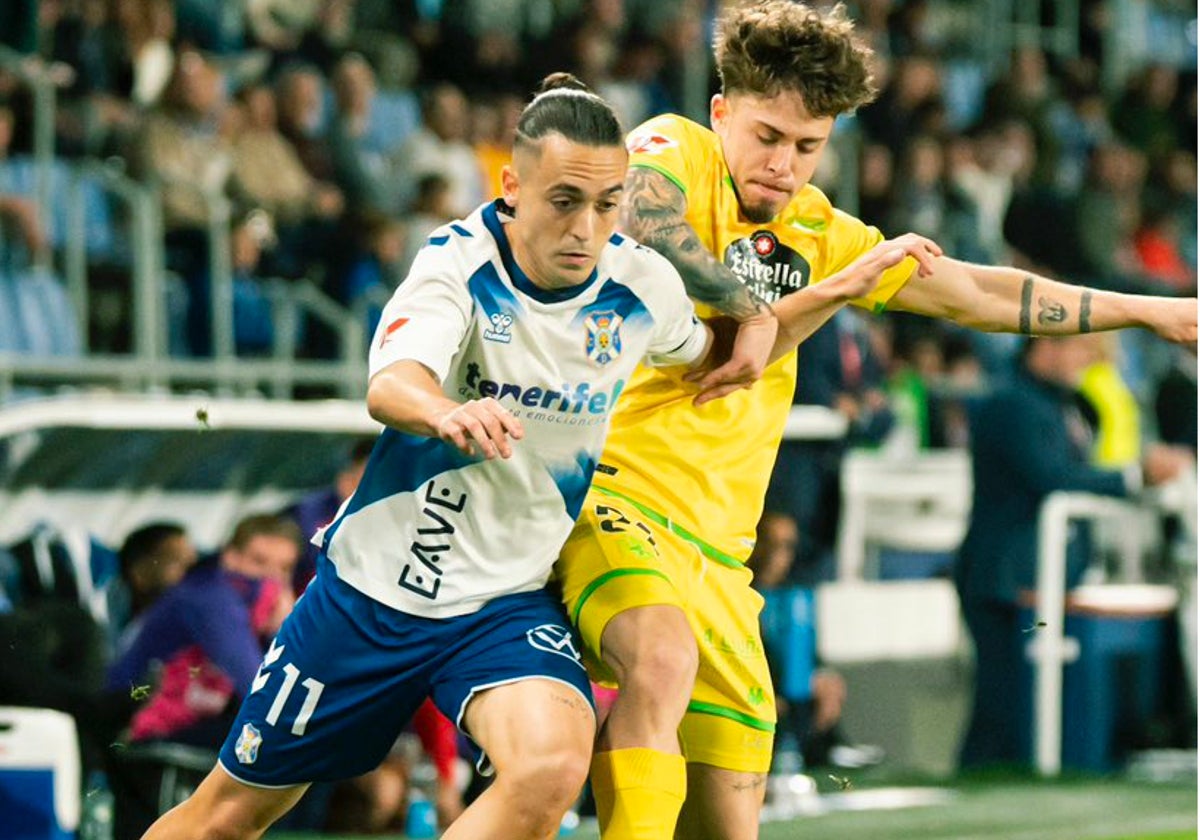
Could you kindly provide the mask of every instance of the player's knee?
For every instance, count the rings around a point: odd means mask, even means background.
[[[698,670],[699,653],[694,634],[686,618],[680,610],[663,606],[642,608],[616,617],[605,630],[602,645],[605,662],[615,671],[622,689],[644,690],[658,694],[690,693]]]
[[[675,645],[658,640],[642,645],[629,660],[624,674],[618,674],[622,689],[638,690],[661,699],[676,696],[690,696],[697,673],[699,657],[694,638],[690,634]]]
[[[547,832],[556,827],[562,816],[579,796],[588,773],[590,757],[586,750],[555,748],[522,757],[521,761],[498,775],[496,782],[517,793],[528,821],[539,831]]]

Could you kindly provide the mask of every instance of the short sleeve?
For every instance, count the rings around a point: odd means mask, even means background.
[[[881,231],[842,211],[834,209],[830,228],[826,235],[829,244],[828,263],[821,275],[823,279],[842,270],[886,238]],[[851,301],[855,305],[878,312],[883,311],[891,299],[905,284],[916,270],[917,261],[907,256],[898,264],[884,273],[880,281],[870,295]]]
[[[411,360],[419,362],[431,370],[441,382],[445,380],[452,361],[464,340],[470,321],[472,303],[464,278],[458,277],[452,262],[442,258],[438,251],[442,246],[427,245],[418,256],[407,278],[398,288],[385,307],[372,340],[369,357],[369,376],[373,377],[385,368],[398,361]]]
[[[691,300],[687,296],[682,280],[677,271],[666,259],[651,250],[640,253],[650,264],[655,290],[660,294],[654,305],[655,330],[647,347],[644,363],[653,367],[689,364],[697,360],[704,353],[707,343],[707,329],[698,318]]]
[[[630,166],[642,167],[655,170],[669,179],[686,195],[688,190],[686,185],[693,182],[692,165],[696,156],[688,151],[693,144],[687,121],[675,115],[663,115],[647,121],[629,133],[626,143],[630,156]]]

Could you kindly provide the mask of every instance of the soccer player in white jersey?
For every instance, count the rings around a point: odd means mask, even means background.
[[[558,601],[543,587],[589,487],[614,404],[637,363],[700,366],[709,354],[713,332],[697,320],[676,271],[662,257],[613,232],[628,159],[621,129],[609,106],[565,74],[556,74],[520,117],[512,165],[504,171],[504,198],[432,234],[386,309],[371,346],[368,408],[384,425],[356,492],[314,541],[322,548],[316,577],[271,645],[213,770],[191,797],[154,823],[146,838],[257,838],[298,800],[309,783],[355,776],[376,767],[423,698],[429,695],[477,746],[481,769],[494,769],[496,780],[448,829],[445,838],[545,838],[552,835],[585,781],[595,730],[594,709],[576,638]]]

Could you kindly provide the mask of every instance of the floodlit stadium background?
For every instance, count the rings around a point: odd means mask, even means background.
[[[492,196],[515,116],[536,82],[550,70],[571,69],[614,104],[627,128],[668,110],[705,122],[714,82],[708,46],[716,0],[244,0],[9,0],[0,11],[0,547],[22,543],[41,522],[69,559],[48,574],[93,613],[105,582],[97,544],[114,549],[133,528],[158,517],[182,520],[201,549],[216,549],[245,512],[275,511],[333,479],[354,436],[374,429],[360,404],[372,319],[429,231]],[[988,391],[1012,360],[1014,342],[887,314],[856,325],[863,385],[855,423],[830,403],[796,406],[787,439],[802,453],[854,444],[834,471],[841,507],[822,512],[826,531],[802,533],[797,575],[815,587],[814,650],[847,684],[843,729],[853,741],[881,746],[887,759],[869,770],[812,769],[817,791],[769,808],[763,837],[1195,837],[1195,479],[1121,509],[1076,498],[1076,516],[1099,518],[1096,566],[1109,580],[1158,588],[1121,590],[1125,599],[1153,598],[1171,631],[1153,653],[1172,665],[1151,688],[1155,713],[1128,732],[1059,708],[1063,694],[1045,690],[1053,664],[1013,688],[1042,698],[1029,715],[1043,777],[959,778],[955,762],[972,680],[971,652],[947,570],[969,517],[971,479],[964,405]],[[847,5],[879,56],[880,101],[840,121],[816,181],[837,205],[892,234],[915,229],[965,260],[1027,265],[1064,280],[1120,290],[1187,296],[1196,292],[1196,6],[1172,0],[866,0]],[[1195,444],[1195,357],[1132,331],[1105,348],[1135,400],[1143,439]],[[87,837],[103,837],[102,781],[85,773],[76,803]],[[1103,761],[1072,767],[1072,751],[1102,741]],[[1034,628],[1029,640],[1045,652],[1059,634]],[[1127,655],[1121,679],[1137,680],[1136,654]],[[864,405],[891,422],[866,423]]]

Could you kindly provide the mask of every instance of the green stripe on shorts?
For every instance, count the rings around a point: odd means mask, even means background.
[[[729,719],[753,729],[773,733],[776,729],[776,724],[759,719],[733,709],[713,704],[692,700],[687,707],[687,711],[692,713],[712,715]]]
[[[578,627],[580,614],[585,603],[599,588],[614,578],[629,575],[651,575],[659,577],[670,582],[669,578],[662,572],[654,569],[644,568],[622,568],[608,571],[593,581],[583,590],[572,616],[572,623]]]
[[[664,515],[618,492],[593,484],[593,489],[600,493],[618,498],[634,507],[644,516],[672,533],[693,544],[707,557],[724,565],[734,568],[742,568],[746,564],[731,555],[727,554],[708,544],[682,527],[672,522]]]

